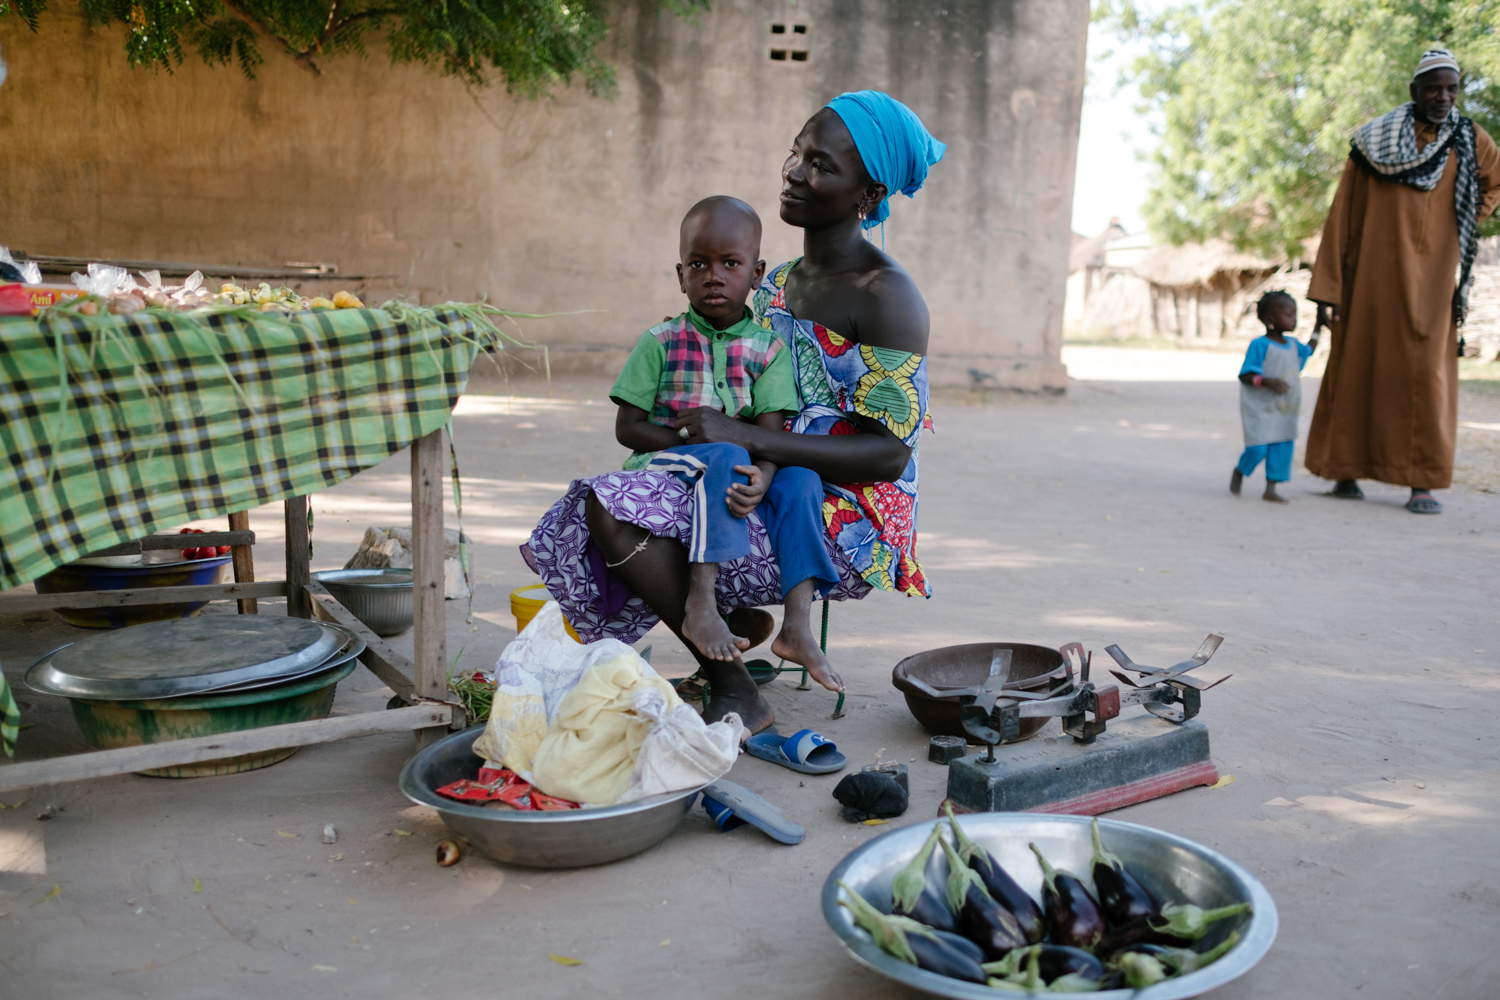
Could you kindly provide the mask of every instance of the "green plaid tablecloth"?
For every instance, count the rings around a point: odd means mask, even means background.
[[[445,425],[479,349],[498,340],[458,313],[438,308],[436,322],[399,322],[383,310],[369,309],[280,314],[186,316],[155,312],[125,317],[0,318],[0,590],[18,586],[85,554],[194,519],[208,518],[327,488],[371,467],[414,440]]]

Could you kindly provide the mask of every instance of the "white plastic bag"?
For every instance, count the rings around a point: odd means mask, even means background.
[[[14,259],[8,247],[0,246],[0,262],[8,263],[15,267],[21,272],[23,283],[28,284],[39,284],[43,281],[39,266],[35,261],[18,262]],[[4,62],[0,59],[0,82],[4,81]]]
[[[619,640],[606,639],[582,646],[567,633],[559,604],[549,601],[501,654],[494,671],[497,683],[489,722],[472,749],[492,767],[504,767],[524,776],[529,775],[532,759],[557,714],[560,703],[590,667],[634,651]]]
[[[631,701],[634,712],[652,720],[652,728],[642,743],[629,786],[619,801],[627,802],[653,795],[697,787],[720,778],[730,770],[738,756],[740,743],[749,735],[736,713],[728,713],[722,721],[706,724],[691,706],[682,704],[668,712],[666,701],[659,692],[647,689],[636,693]]]
[[[73,284],[89,294],[104,297],[127,294],[138,290],[138,285],[125,268],[91,262],[87,267],[87,275],[76,272],[71,275]]]

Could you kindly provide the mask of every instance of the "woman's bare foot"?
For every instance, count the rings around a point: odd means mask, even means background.
[[[681,631],[684,638],[691,642],[707,659],[721,661],[732,661],[738,657],[739,653],[751,647],[748,640],[736,636],[718,613],[715,595],[715,586],[718,568],[716,563],[695,563],[690,565],[689,592],[686,601]]]
[[[831,691],[840,692],[844,690],[844,684],[838,673],[834,670],[813,634],[805,618],[798,624],[789,612],[781,631],[772,643],[772,652],[779,657],[807,668],[809,675],[820,684]]]
[[[710,685],[710,700],[704,707],[702,715],[705,723],[718,722],[731,712],[738,714],[742,723],[752,735],[766,729],[776,721],[774,711],[761,694],[759,688],[741,661],[736,659],[729,663],[706,666],[699,672]]]
[[[734,608],[726,617],[726,623],[733,634],[747,640],[749,644],[743,649],[752,649],[766,642],[771,636],[775,627],[775,621],[772,615],[761,608]]]
[[[1268,480],[1262,499],[1269,502],[1285,504],[1289,502],[1288,500],[1279,495],[1276,489],[1276,482]]]

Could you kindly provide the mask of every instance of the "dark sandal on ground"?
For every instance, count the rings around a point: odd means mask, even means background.
[[[1237,497],[1241,495],[1243,480],[1243,475],[1238,468],[1233,470],[1229,486],[1229,490],[1233,495]]]
[[[1357,500],[1365,500],[1365,495],[1355,479],[1354,480],[1339,481],[1329,495],[1342,499]]]
[[[1405,506],[1411,512],[1417,514],[1441,514],[1443,505],[1429,493],[1417,493],[1412,496]]]

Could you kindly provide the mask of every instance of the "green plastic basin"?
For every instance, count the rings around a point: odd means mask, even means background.
[[[151,744],[325,718],[330,714],[337,683],[351,674],[358,662],[352,659],[313,676],[288,683],[245,691],[149,701],[99,701],[70,698],[76,722],[89,746],[102,749]],[[290,757],[299,748],[289,747],[137,772],[145,775],[178,778],[238,773],[268,766]]]

